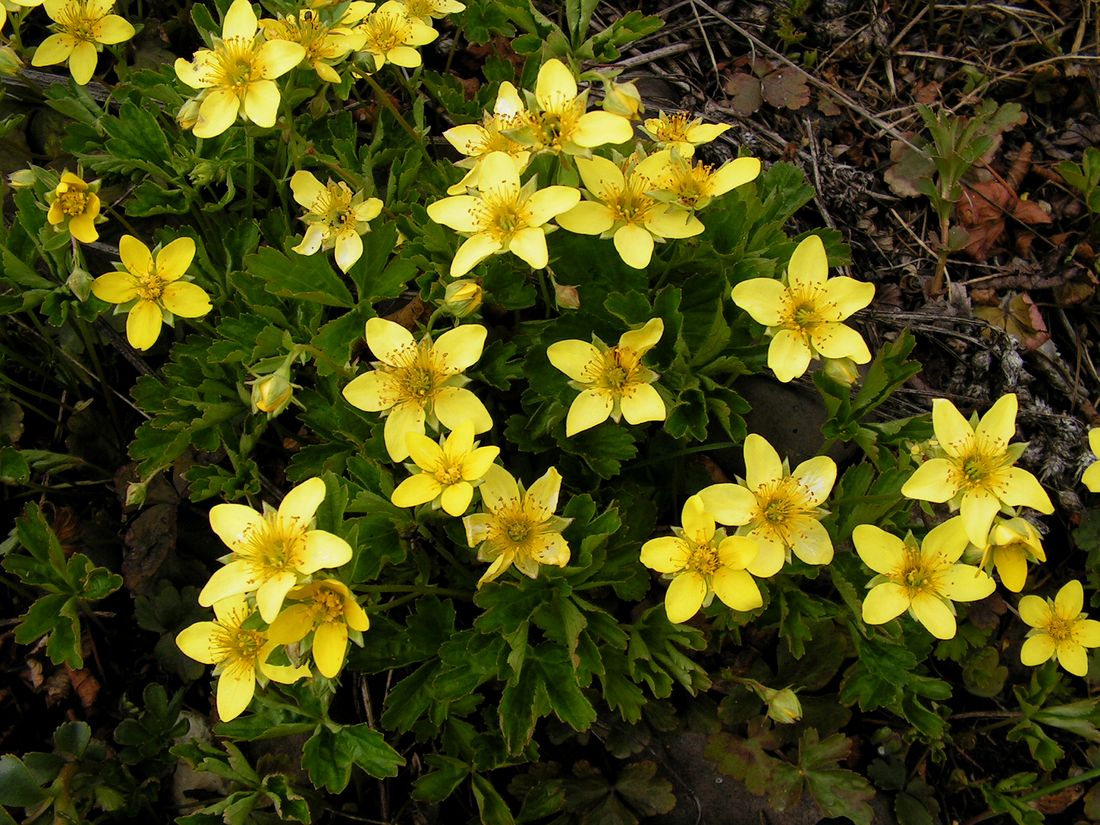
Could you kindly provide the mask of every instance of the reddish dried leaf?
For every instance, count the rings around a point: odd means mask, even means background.
[[[793,110],[797,110],[806,106],[810,103],[810,90],[802,73],[790,68],[783,67],[775,70],[764,77],[761,82],[763,99],[772,106],[783,107]]]
[[[1020,342],[1025,349],[1033,351],[1049,340],[1050,336],[1040,311],[1027,293],[1010,293],[997,307],[978,306],[973,309],[974,315],[1003,330]]]
[[[725,92],[730,96],[732,108],[741,116],[748,116],[756,112],[763,103],[761,84],[758,78],[750,74],[742,72],[736,72],[728,77],[725,84]]]
[[[988,180],[964,187],[963,196],[957,205],[957,217],[960,225],[971,235],[965,251],[976,260],[983,261],[987,259],[1005,231],[1007,214],[1027,224],[1051,224],[1051,218],[1037,203],[1020,199],[1004,182],[997,180]]]
[[[85,711],[91,710],[99,693],[101,685],[88,669],[74,670],[65,664],[65,671],[72,687],[76,693]]]
[[[891,145],[891,164],[884,173],[884,180],[893,192],[900,197],[918,197],[922,194],[917,187],[920,181],[931,179],[935,171],[934,161],[925,153],[900,140],[892,140]],[[915,140],[911,133],[905,137],[912,142]]]

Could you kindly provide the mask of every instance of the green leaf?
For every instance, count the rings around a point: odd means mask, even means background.
[[[0,757],[0,805],[29,808],[38,804],[48,798],[47,794],[34,779],[24,763],[17,756],[8,754]]]
[[[433,769],[418,777],[414,784],[412,798],[427,802],[439,803],[451,796],[464,779],[470,775],[471,768],[469,764],[442,754],[426,754],[425,761]]]
[[[532,738],[536,722],[545,712],[548,701],[546,693],[547,688],[536,665],[532,663],[526,663],[516,678],[505,686],[499,708],[500,727],[509,753],[518,754],[522,752]]]
[[[664,777],[656,778],[657,766],[655,762],[648,760],[628,764],[619,775],[614,785],[614,790],[630,807],[634,812],[643,817],[651,817],[669,813],[676,807],[676,798],[673,792],[671,782]]]
[[[104,117],[101,122],[109,137],[105,144],[106,150],[116,157],[126,161],[136,158],[156,164],[167,164],[172,156],[168,141],[154,113],[156,109],[140,107],[128,101],[121,105],[118,117]]]
[[[62,724],[55,731],[53,737],[55,748],[63,754],[79,759],[83,757],[91,741],[91,727],[84,721],[74,721]]]
[[[323,255],[302,256],[295,253],[291,257],[271,247],[262,247],[255,253],[247,256],[245,260],[246,271],[264,281],[268,292],[282,298],[291,298],[329,306],[349,308],[356,304],[350,292]]]
[[[875,815],[869,803],[875,793],[869,782],[862,776],[852,771],[838,767],[838,763],[850,757],[852,741],[840,734],[835,734],[821,741],[816,730],[810,729],[804,733],[799,745],[799,767],[809,792],[825,816],[844,816],[858,825],[871,825]]]
[[[319,788],[323,787],[333,793],[341,793],[350,781],[352,765],[357,765],[370,775],[380,779],[397,775],[397,767],[404,764],[404,759],[386,744],[382,736],[365,724],[342,727],[334,731],[327,725],[321,725],[303,747],[302,764],[307,770],[314,785]]]
[[[416,266],[409,260],[400,256],[389,258],[397,246],[397,227],[394,222],[381,223],[363,236],[364,253],[347,274],[354,284],[360,302],[371,304],[381,299],[399,297],[409,283],[418,273]]]
[[[472,775],[472,789],[483,825],[514,825],[514,819],[507,804],[495,788],[486,777],[479,773]]]
[[[0,447],[0,483],[17,485],[24,484],[30,479],[30,467],[24,455],[18,450],[12,447]]]
[[[66,594],[50,594],[37,599],[22,617],[15,630],[15,640],[20,644],[29,644],[50,632],[59,620],[61,607],[71,598]]]

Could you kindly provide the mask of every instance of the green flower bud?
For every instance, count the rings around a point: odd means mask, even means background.
[[[472,280],[458,280],[453,282],[446,287],[442,308],[444,312],[456,318],[463,318],[477,311],[483,302],[484,292],[480,284]]]

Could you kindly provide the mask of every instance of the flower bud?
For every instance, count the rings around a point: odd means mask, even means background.
[[[87,301],[91,293],[94,278],[85,270],[79,267],[75,267],[66,282],[67,285],[82,303]]]
[[[35,184],[37,177],[33,169],[21,169],[10,174],[8,180],[11,187],[15,189],[31,188]]]
[[[579,309],[580,305],[580,299],[578,289],[574,286],[554,283],[555,295],[555,300],[558,308],[563,309]]]
[[[602,105],[605,111],[625,117],[631,120],[640,120],[640,116],[645,110],[640,93],[633,81],[619,83],[615,81],[609,81],[605,86],[605,95]]]
[[[792,724],[802,719],[802,708],[799,700],[794,690],[787,688],[776,690],[765,688],[762,697],[768,705],[767,716],[777,723],[782,724]]]
[[[283,366],[273,373],[259,378],[252,382],[251,403],[253,412],[264,412],[271,416],[279,415],[290,403],[293,393],[294,385],[290,382],[289,367]]]
[[[837,383],[847,386],[853,385],[859,379],[859,369],[851,358],[843,358],[824,358],[823,369],[826,375]]]
[[[472,280],[458,280],[453,282],[446,287],[442,307],[443,311],[456,318],[463,318],[477,311],[483,302],[484,292],[480,284]]]
[[[13,76],[18,74],[23,68],[24,64],[16,52],[8,46],[0,46],[0,75]]]
[[[193,129],[199,118],[199,114],[201,102],[198,96],[186,100],[178,112],[176,116],[177,121],[181,129],[189,131]]]

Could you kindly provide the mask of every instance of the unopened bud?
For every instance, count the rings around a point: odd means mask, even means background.
[[[294,387],[290,380],[289,367],[284,366],[272,374],[258,378],[252,383],[251,402],[253,412],[264,412],[271,416],[279,415],[290,404]]]
[[[19,189],[30,188],[36,183],[36,175],[33,169],[21,169],[10,174],[8,178],[9,183],[12,188]]]
[[[640,116],[645,110],[640,93],[632,80],[621,83],[610,80],[605,86],[605,95],[602,106],[605,111],[625,117],[631,120],[640,120]]]
[[[459,280],[453,282],[446,287],[442,308],[444,312],[456,318],[463,318],[477,311],[483,302],[484,292],[482,287],[474,280]]]
[[[580,298],[578,290],[575,286],[554,283],[555,294],[555,298],[558,308],[567,309],[580,309]]]
[[[762,697],[767,704],[767,716],[779,724],[792,724],[802,719],[802,708],[795,691],[790,688],[775,690],[765,688]]]
[[[0,75],[13,76],[17,74],[23,69],[24,65],[17,53],[11,48],[5,45],[0,47]]]
[[[176,118],[179,125],[183,130],[189,130],[193,129],[199,118],[199,114],[201,102],[198,97],[187,99],[177,113]]]
[[[75,267],[66,282],[67,285],[78,298],[82,302],[87,301],[90,294],[94,278],[86,271],[79,267]]]
[[[859,379],[859,370],[855,363],[852,359],[845,357],[843,358],[825,358],[823,368],[825,374],[838,383],[848,386],[852,385]]]

